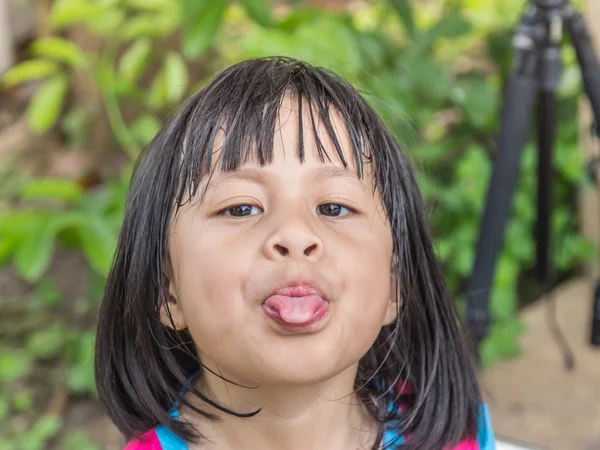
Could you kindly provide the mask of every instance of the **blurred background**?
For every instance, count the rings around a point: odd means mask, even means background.
[[[75,449],[81,450],[122,449],[123,442],[96,401],[93,371],[94,321],[115,246],[133,161],[176,107],[222,69],[246,58],[273,55],[291,56],[334,69],[362,90],[396,135],[417,167],[419,183],[428,204],[438,254],[459,307],[464,312],[466,283],[470,273],[496,145],[503,86],[512,66],[511,40],[528,0],[0,0],[0,450]],[[534,280],[537,152],[534,140],[523,151],[522,168],[491,297],[493,327],[481,348],[483,388],[498,435],[546,449],[600,449],[600,353],[589,344],[600,213],[598,194],[586,166],[600,144],[589,136],[591,118],[573,48],[565,45],[559,97],[559,128],[554,163],[553,263],[560,277],[549,297]],[[600,49],[600,0],[580,0],[572,3],[582,11]],[[559,327],[576,359],[573,370],[565,369],[563,350],[553,338]]]

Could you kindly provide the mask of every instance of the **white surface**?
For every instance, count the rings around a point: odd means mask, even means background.
[[[496,450],[536,450],[532,447],[527,447],[514,443],[502,442],[504,441],[497,440],[496,445]]]

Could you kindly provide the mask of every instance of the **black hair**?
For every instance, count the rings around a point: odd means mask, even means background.
[[[98,393],[113,421],[127,438],[137,437],[161,423],[186,440],[195,441],[201,437],[188,422],[171,419],[169,412],[175,401],[184,401],[180,389],[184,387],[227,414],[241,415],[205,399],[189,382],[191,375],[205,373],[188,331],[177,331],[161,323],[160,312],[167,299],[167,281],[170,275],[168,244],[171,218],[184,203],[196,194],[202,179],[214,165],[225,171],[235,170],[252,156],[263,166],[272,160],[275,128],[282,100],[288,95],[297,102],[301,117],[304,106],[322,160],[335,156],[347,165],[330,116],[334,110],[342,119],[349,135],[358,177],[362,176],[364,164],[373,164],[374,188],[381,197],[392,230],[398,295],[399,313],[393,324],[383,327],[375,343],[359,363],[355,388],[370,414],[379,425],[380,432],[373,450],[381,445],[384,427],[410,436],[401,447],[409,449],[441,449],[477,435],[481,402],[475,365],[454,304],[432,246],[425,209],[410,163],[392,134],[362,95],[335,73],[291,58],[276,57],[246,60],[223,71],[174,115],[140,156],[134,168],[118,245],[98,317],[95,370]],[[338,155],[328,155],[316,131],[316,121],[324,124]],[[213,147],[218,133],[225,133],[218,161],[212,161]],[[303,160],[303,124],[300,116],[298,155]],[[408,382],[413,394],[400,396],[400,387]],[[213,414],[193,408],[205,417],[216,419]],[[397,409],[401,402],[409,404],[410,408]]]

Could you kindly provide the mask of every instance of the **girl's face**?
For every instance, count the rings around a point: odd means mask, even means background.
[[[172,226],[170,249],[174,275],[168,288],[172,297],[169,308],[177,328],[189,328],[203,365],[231,380],[247,385],[305,384],[327,380],[354,366],[372,345],[382,326],[395,319],[396,306],[391,273],[392,234],[378,195],[373,194],[373,179],[368,164],[362,181],[357,177],[350,142],[339,117],[332,118],[349,167],[344,168],[323,126],[319,124],[318,132],[331,161],[319,159],[309,117],[303,117],[305,160],[301,163],[297,155],[298,135],[297,103],[288,98],[283,102],[275,135],[273,163],[261,167],[258,163],[247,163],[234,172],[215,172],[203,202],[193,202],[180,211]],[[278,292],[289,295],[312,295],[298,311],[279,312],[291,320],[320,308],[321,318],[311,325],[294,327],[282,325],[268,314],[265,304],[280,305],[273,295],[279,288],[295,285],[300,288]],[[276,297],[287,305],[305,300]],[[169,322],[163,309],[163,323]]]

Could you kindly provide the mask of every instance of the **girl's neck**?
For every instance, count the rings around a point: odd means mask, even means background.
[[[247,413],[261,409],[258,414],[250,418],[241,418],[226,414],[200,403],[197,399],[188,398],[202,410],[215,413],[220,420],[212,423],[189,410],[182,411],[182,416],[191,422],[206,439],[189,449],[248,450],[265,450],[276,449],[297,450],[316,449],[338,450],[370,449],[377,433],[376,425],[369,416],[357,395],[353,393],[356,367],[352,367],[332,380],[309,386],[278,386],[250,389],[233,386],[213,376],[208,377],[197,384],[197,388],[212,400],[236,412]]]

